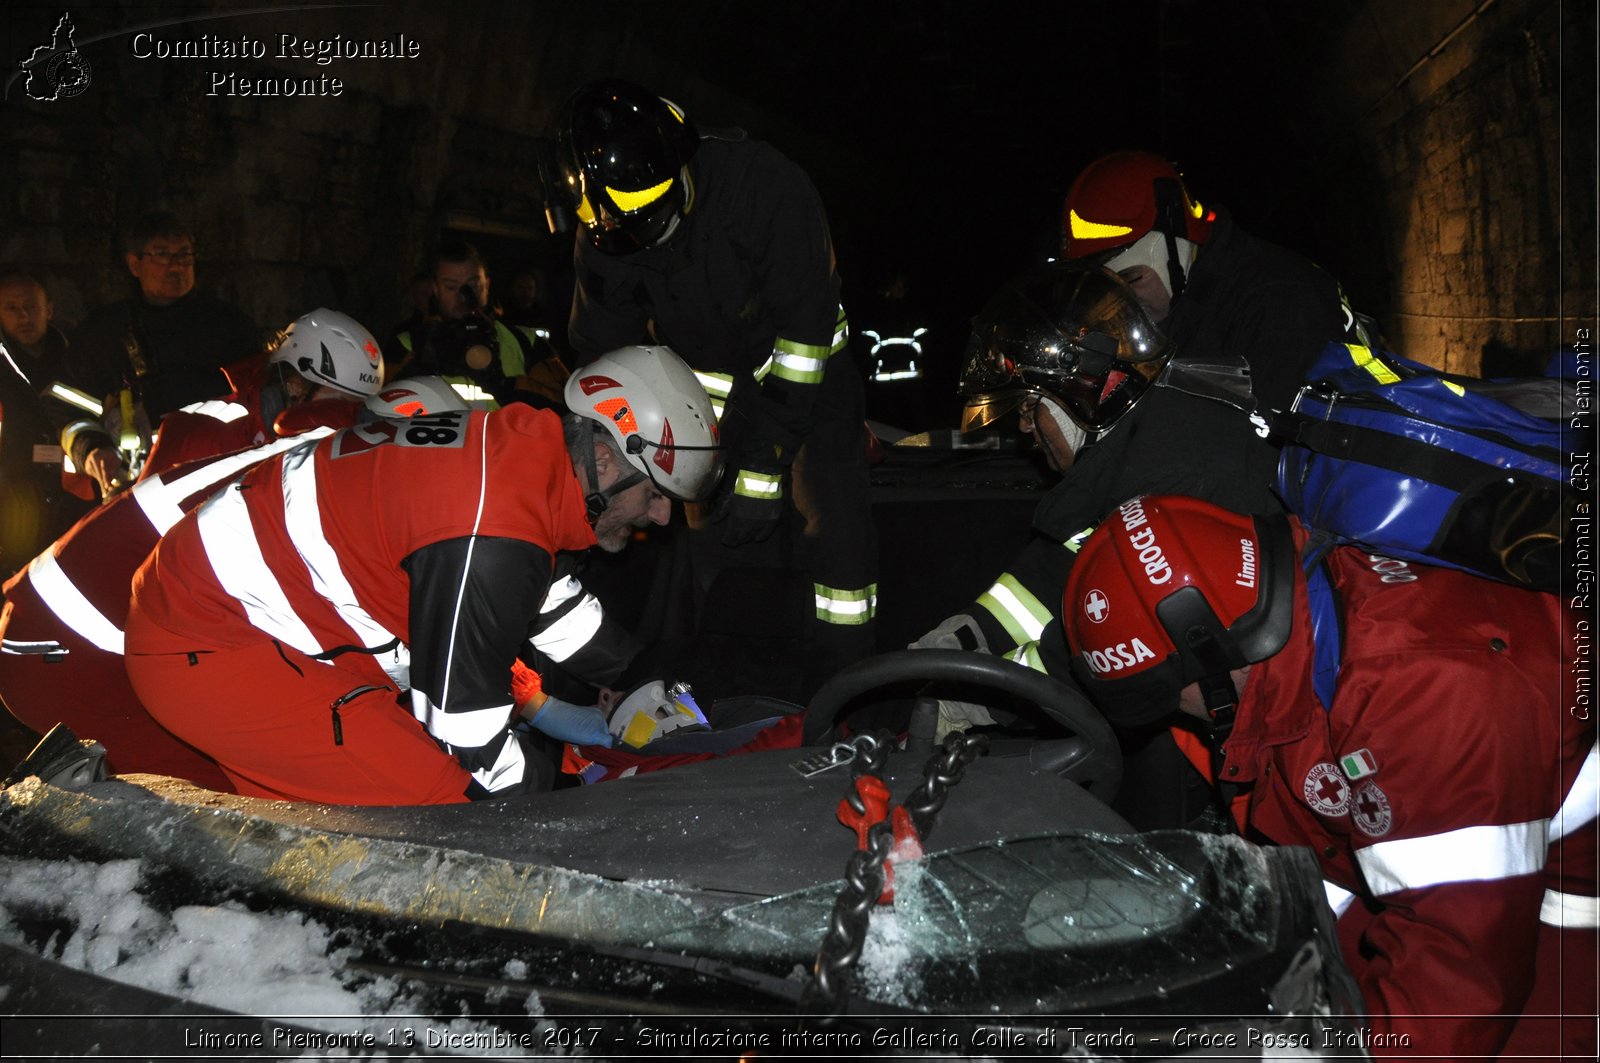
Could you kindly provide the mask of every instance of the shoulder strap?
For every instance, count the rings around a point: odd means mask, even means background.
[[[1313,688],[1325,711],[1331,711],[1342,655],[1343,627],[1343,608],[1327,567],[1327,556],[1337,542],[1327,534],[1314,532],[1302,553],[1302,565],[1306,575],[1313,644]]]

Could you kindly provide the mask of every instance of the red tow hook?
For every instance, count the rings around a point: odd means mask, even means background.
[[[872,827],[886,818],[890,819],[894,841],[884,868],[886,885],[876,902],[889,905],[894,899],[894,863],[918,859],[923,855],[921,840],[908,812],[901,804],[889,809],[890,791],[880,778],[869,774],[856,778],[854,785],[860,808],[848,797],[841,799],[837,812],[838,821],[856,831],[859,850],[867,851],[869,833]]]

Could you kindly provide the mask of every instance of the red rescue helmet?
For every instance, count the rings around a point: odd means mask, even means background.
[[[1102,157],[1085,168],[1072,184],[1064,203],[1062,227],[1062,256],[1068,260],[1100,256],[1099,263],[1119,271],[1140,263],[1155,268],[1173,299],[1181,293],[1187,272],[1200,246],[1208,240],[1217,216],[1191,197],[1177,169],[1163,157],[1144,151],[1123,151]]]
[[[1104,520],[1081,548],[1064,591],[1063,614],[1074,674],[1091,698],[1115,724],[1135,725],[1155,722],[1177,710],[1179,692],[1189,683],[1199,682],[1209,709],[1217,710],[1237,702],[1228,672],[1269,658],[1284,647],[1291,627],[1297,554],[1286,515],[1244,516],[1192,497],[1155,495],[1131,499]]]

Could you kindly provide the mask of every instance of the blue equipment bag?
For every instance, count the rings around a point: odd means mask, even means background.
[[[1356,345],[1334,343],[1318,357],[1290,411],[1274,415],[1273,432],[1282,444],[1276,488],[1287,508],[1311,528],[1385,556],[1440,565],[1539,590],[1557,591],[1562,557],[1562,532],[1578,501],[1567,482],[1563,430],[1576,410],[1575,387],[1561,376],[1562,357],[1555,359],[1545,377],[1487,380],[1447,374],[1397,356]]]

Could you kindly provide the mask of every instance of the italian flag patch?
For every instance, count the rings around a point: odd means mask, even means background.
[[[1368,749],[1363,748],[1343,756],[1340,761],[1341,770],[1349,780],[1354,781],[1376,774],[1378,770],[1377,762]]]

